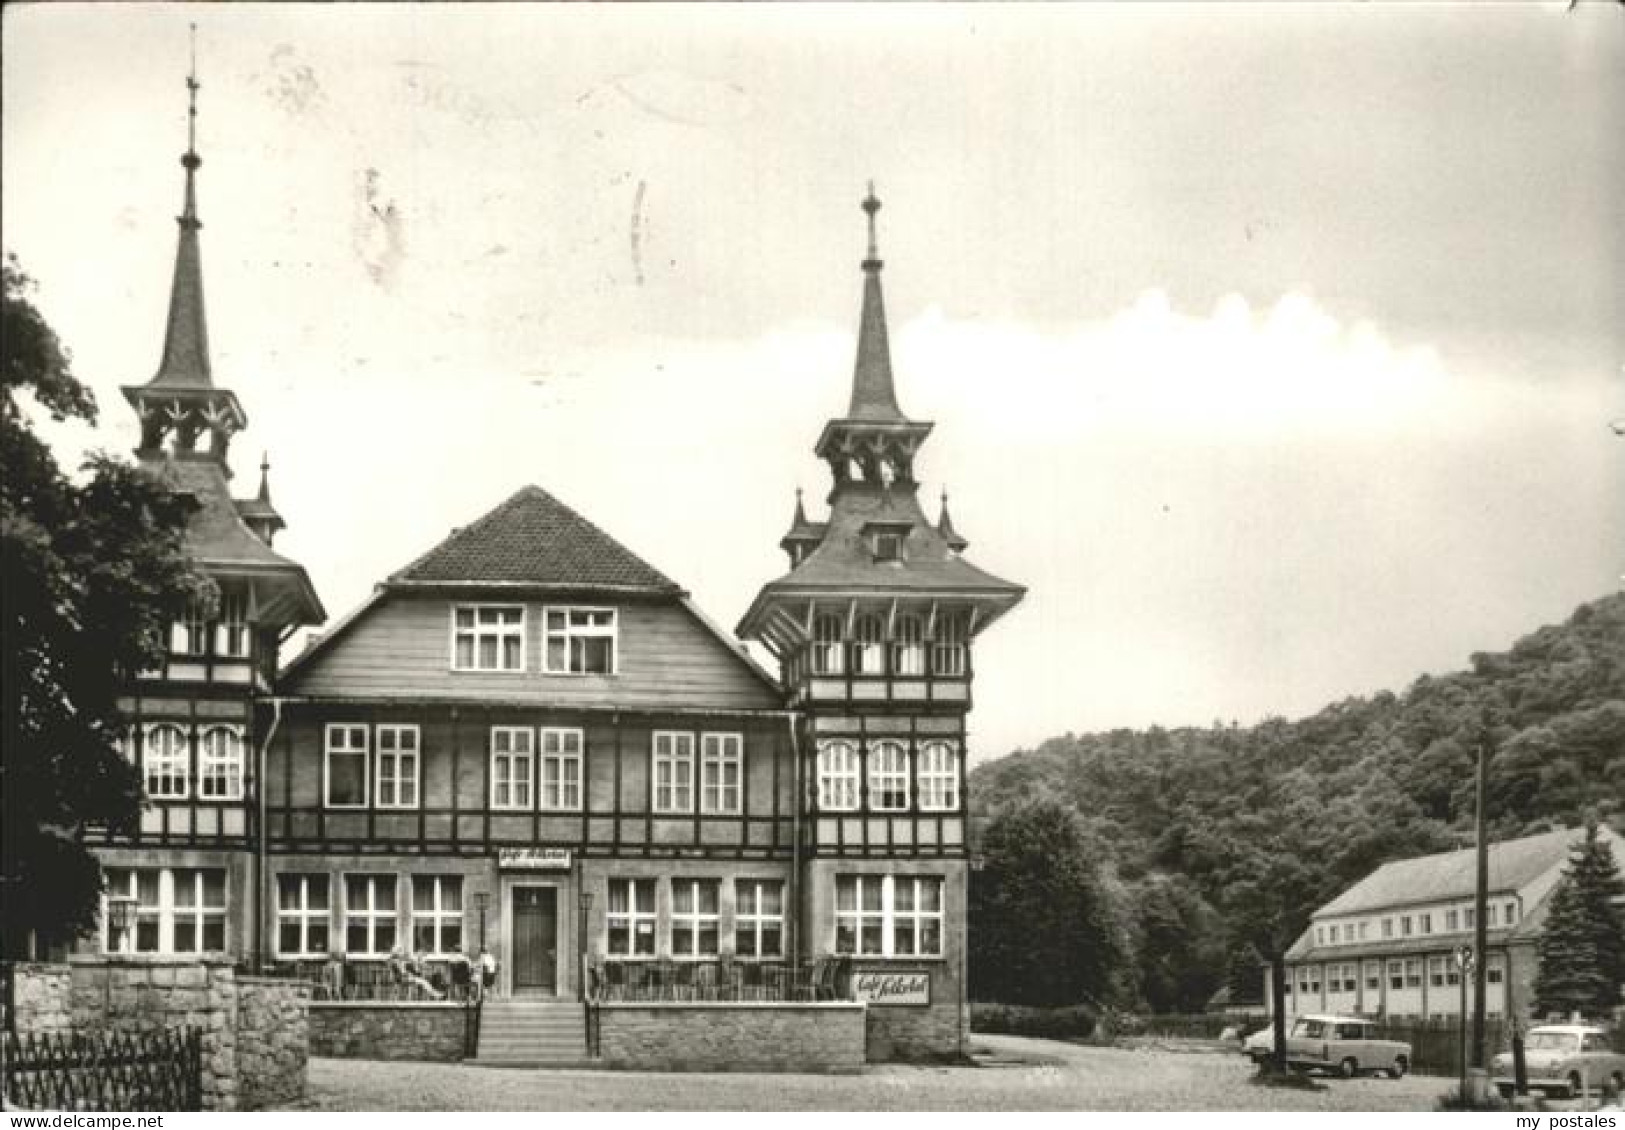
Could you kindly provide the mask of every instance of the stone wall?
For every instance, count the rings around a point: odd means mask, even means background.
[[[329,1057],[445,1061],[460,1061],[464,1056],[467,1029],[472,1013],[461,1004],[444,1002],[325,1002],[312,1003],[309,1010],[310,1053]]]
[[[308,989],[283,979],[237,976],[237,1023],[238,1110],[264,1110],[296,1104],[304,1098],[308,1069],[309,1043]]]
[[[109,1031],[140,1034],[188,1025],[202,1031],[202,1094],[204,1110],[232,1111],[295,1104],[305,1096],[308,988],[301,983],[267,978],[238,977],[230,962],[171,957],[142,956],[113,958],[73,957],[67,966],[16,965],[14,999],[18,1001],[18,1031]]]
[[[17,963],[11,966],[12,996],[7,1005],[14,1010],[13,1024],[18,1030],[39,1033],[54,1033],[71,1030],[72,1024],[69,1008],[69,970],[66,966],[41,963]]]
[[[603,1066],[642,1070],[855,1073],[865,1064],[865,1005],[848,1002],[790,1003],[714,1002],[606,1003],[597,1006],[599,1058]]]

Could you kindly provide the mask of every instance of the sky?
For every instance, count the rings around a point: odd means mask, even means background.
[[[1625,5],[1278,4],[1041,6],[9,5],[3,11],[3,232],[103,411],[98,427],[50,430],[67,461],[89,446],[128,452],[138,434],[118,387],[147,381],[158,366],[182,185],[188,24],[197,23],[203,264],[216,383],[236,391],[251,421],[232,449],[239,493],[251,493],[268,450],[274,499],[290,525],[276,547],[305,565],[335,620],[389,573],[530,482],[556,494],[690,590],[710,617],[729,627],[786,563],[778,546],[800,486],[818,519],[830,482],[811,445],[849,396],[865,239],[859,200],[873,179],[899,401],[935,429],[916,465],[932,512],[944,487],[974,563],[1029,587],[1025,603],[979,639],[970,754],[984,760],[1062,733],[1294,717],[1465,663],[1620,587],[1625,548],[1625,362]]]

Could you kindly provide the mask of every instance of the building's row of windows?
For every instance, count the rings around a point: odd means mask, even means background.
[[[245,746],[243,726],[236,724],[212,724],[193,728],[173,723],[150,723],[131,733],[125,744],[126,756],[140,767],[146,797],[156,800],[184,800],[194,796],[200,800],[235,801],[244,798]]]
[[[378,808],[418,808],[422,760],[420,729],[415,725],[334,723],[325,727],[325,804],[331,808],[366,808],[370,802]],[[578,728],[493,726],[489,731],[490,805],[494,810],[580,812],[583,807],[584,731]],[[743,809],[743,736],[739,733],[656,731],[652,737],[652,812],[663,814],[739,815]]]
[[[674,958],[718,958],[725,925],[721,897],[722,879],[677,877],[670,879],[670,898],[665,952]],[[613,960],[655,957],[658,947],[659,920],[656,907],[656,880],[652,878],[613,878],[609,881],[604,954]],[[734,898],[732,919],[733,955],[742,959],[778,958],[784,954],[784,883],[777,879],[732,879]]]
[[[169,650],[175,656],[203,656],[212,653],[215,657],[245,659],[250,656],[252,633],[246,615],[245,600],[239,595],[223,594],[213,616],[208,616],[200,609],[194,609],[183,619],[173,622],[170,627]]]
[[[1473,906],[1444,908],[1440,911],[1428,911],[1386,916],[1380,919],[1380,937],[1387,940],[1396,937],[1428,936],[1437,933],[1453,933],[1475,929],[1475,911]],[[1316,925],[1316,945],[1347,945],[1367,941],[1373,918]],[[1515,898],[1488,902],[1486,906],[1486,927],[1515,926],[1519,920],[1519,903]]]
[[[928,637],[926,621],[918,615],[903,614],[891,619],[888,633],[888,618],[873,614],[858,615],[851,623],[851,637],[847,637],[848,619],[832,612],[815,616],[809,655],[812,674],[822,675],[844,674],[904,677],[928,675],[958,677],[966,674],[965,622],[958,614],[938,617]]]
[[[387,957],[399,944],[401,884],[395,874],[347,874],[341,877],[343,950],[349,957]],[[278,894],[277,948],[280,956],[288,958],[327,956],[332,949],[329,936],[336,880],[325,873],[282,873],[277,876]],[[463,877],[456,875],[413,875],[405,888],[405,907],[411,950],[434,957],[463,951]]]
[[[105,874],[106,896],[134,899],[136,910],[133,925],[118,939],[106,935],[108,916],[103,914],[103,949],[109,952],[138,953],[194,954],[225,951],[226,873],[222,868],[172,868],[154,869],[108,868]]]
[[[1322,966],[1304,966],[1297,970],[1296,987],[1299,994],[1312,996],[1320,994],[1322,986],[1322,968],[1324,968],[1325,988],[1328,993],[1355,993],[1358,989],[1360,967],[1353,963],[1335,963]],[[1385,964],[1389,991],[1402,991],[1422,988],[1424,980],[1424,961],[1419,958],[1389,959]],[[1437,955],[1426,959],[1427,984],[1433,988],[1460,987],[1461,969],[1451,956]],[[1364,962],[1364,981],[1367,992],[1376,993],[1381,990],[1384,968],[1382,962]],[[1502,955],[1491,955],[1486,970],[1486,984],[1499,986],[1504,980],[1505,963]],[[1289,994],[1293,989],[1293,980],[1290,976],[1285,987]]]
[[[912,766],[909,748],[902,742],[889,739],[870,741],[861,753],[858,744],[846,739],[830,739],[819,742],[817,760],[817,803],[821,811],[856,811],[866,804],[871,811],[908,811],[916,799],[920,811],[955,811],[959,805],[960,766],[956,745],[946,741],[927,741],[920,744]]]
[[[527,609],[524,605],[473,604],[452,606],[450,669],[457,672],[519,673],[528,670],[526,629]],[[616,674],[618,613],[612,608],[544,607],[541,673],[564,675]]]

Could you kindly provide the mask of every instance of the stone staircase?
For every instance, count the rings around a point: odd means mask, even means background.
[[[581,1066],[591,1063],[587,1054],[585,1011],[582,1003],[567,1001],[487,998],[482,1007],[475,1065],[512,1067]]]

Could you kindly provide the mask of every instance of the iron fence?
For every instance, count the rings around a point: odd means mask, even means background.
[[[799,966],[768,962],[607,961],[589,967],[589,999],[600,1003],[703,1002],[734,1001],[759,1002],[796,1002],[851,999],[850,961],[845,958],[824,958]]]
[[[0,1090],[9,1109],[40,1110],[142,1112],[155,1111],[197,1111],[201,1109],[202,1036],[198,1028],[179,1028],[145,1033],[35,1033],[6,1031],[0,1034]]]

